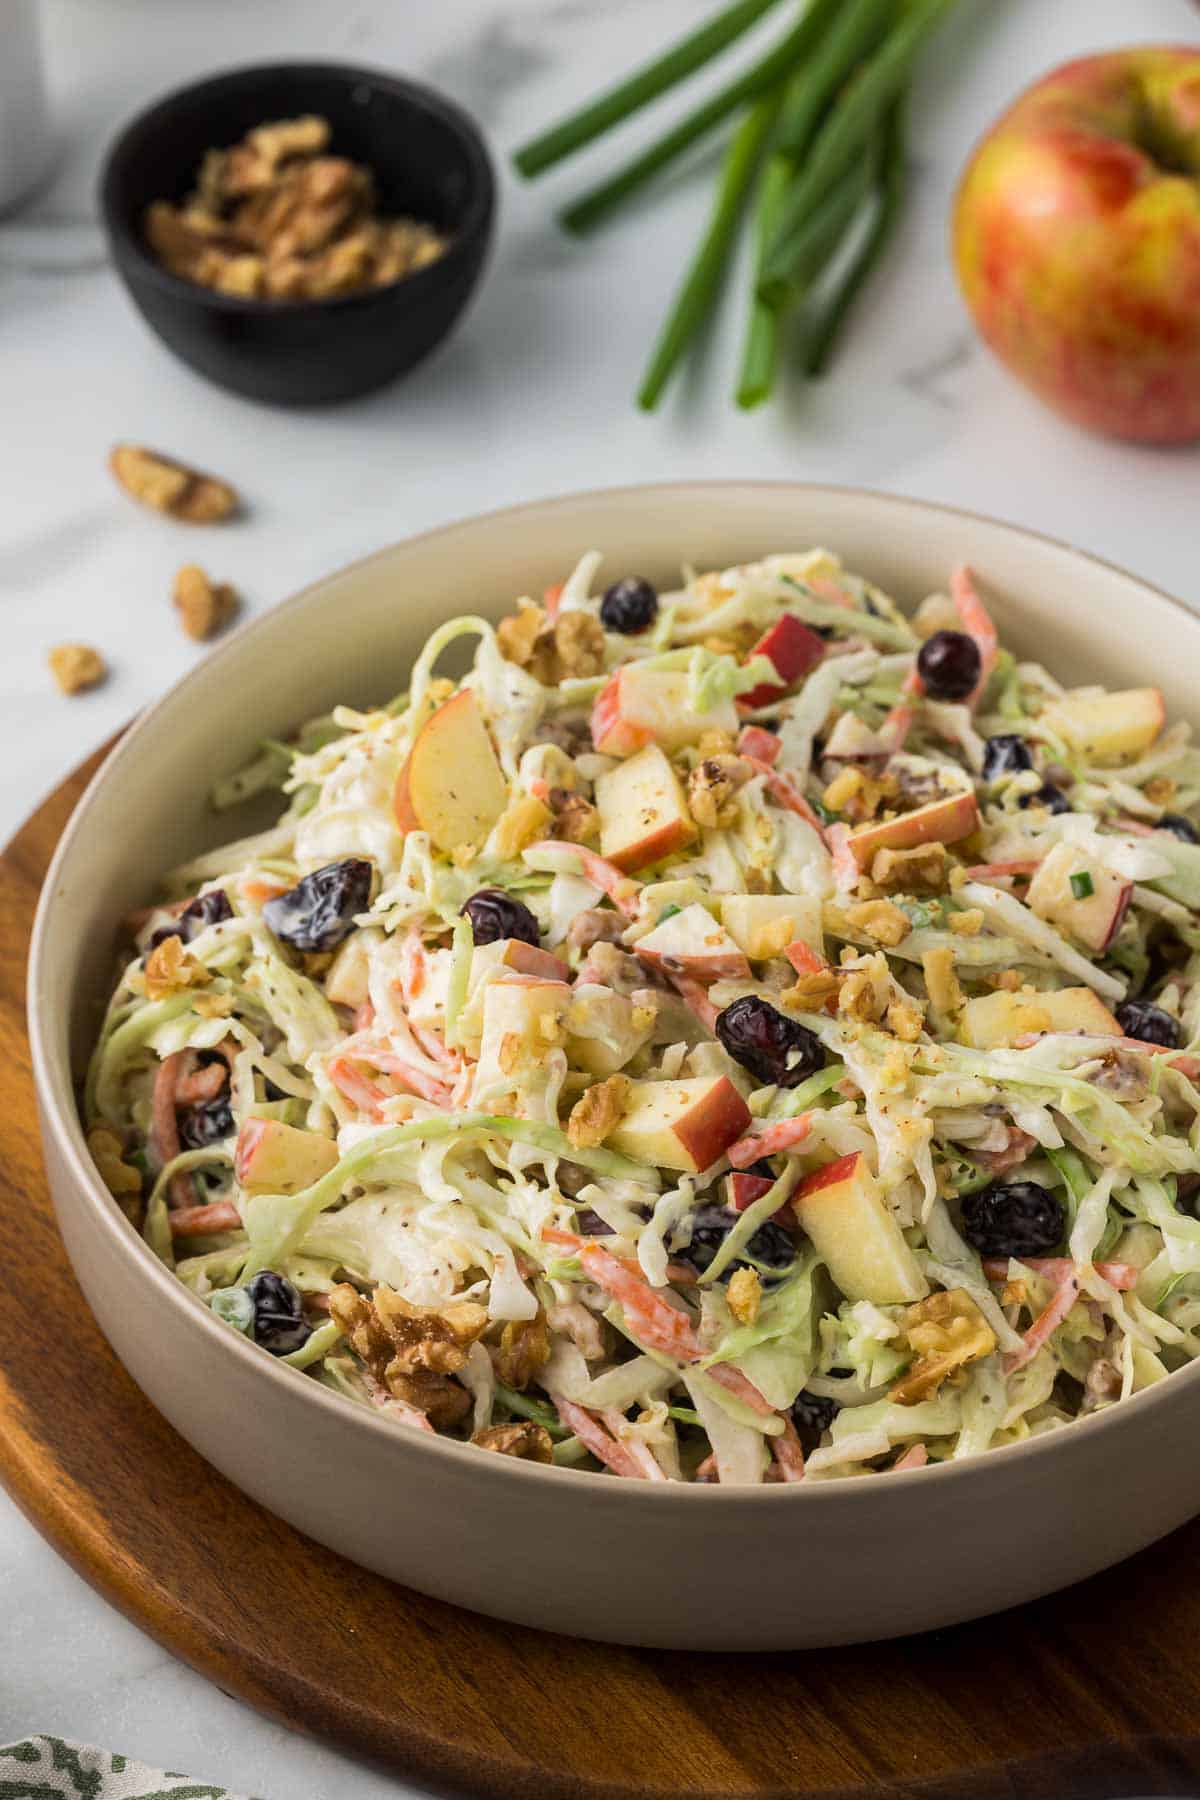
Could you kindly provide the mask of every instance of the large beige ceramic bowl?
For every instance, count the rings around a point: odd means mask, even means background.
[[[161,1265],[125,1222],[92,1170],[76,1113],[75,1087],[99,1013],[118,917],[151,894],[160,871],[231,833],[205,809],[209,781],[238,767],[257,742],[342,699],[362,704],[397,691],[428,630],[453,612],[491,613],[561,577],[584,549],[603,548],[608,580],[631,570],[667,584],[685,561],[703,569],[819,542],[908,601],[942,585],[953,562],[969,558],[994,605],[1003,638],[1071,680],[1161,684],[1172,713],[1190,712],[1200,671],[1200,621],[1141,582],[1067,547],[998,523],[886,495],[794,485],[726,483],[652,487],[551,500],[445,528],[393,547],[312,587],[218,648],[127,735],[81,801],[46,882],[32,954],[29,1010],[47,1165],[70,1258],[103,1330],[136,1380],[183,1436],[248,1494],[316,1539],[401,1582],[470,1608],[557,1631],[654,1646],[748,1650],[829,1644],[920,1631],[1009,1606],[1080,1579],[1147,1545],[1200,1509],[1200,1365],[1113,1409],[1030,1444],[923,1471],[794,1487],[657,1486],[535,1466],[401,1430],[280,1365],[210,1315]]]

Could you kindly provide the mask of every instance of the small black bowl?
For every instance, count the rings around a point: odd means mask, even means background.
[[[100,177],[100,203],[114,262],[134,302],[159,337],[184,361],[217,384],[253,399],[284,405],[313,405],[348,399],[373,390],[412,368],[449,333],[477,285],[491,240],[496,181],[480,132],[459,108],[428,88],[379,71],[336,64],[298,62],[240,68],[176,91],[128,123],[111,149]],[[452,242],[440,259],[395,284],[315,301],[250,300],[221,294],[172,274],[159,263],[142,236],[145,210],[153,200],[181,201],[191,190],[206,149],[229,146],[259,124],[305,114],[319,114],[331,123],[333,151],[368,167],[375,176],[379,211],[423,218],[451,236]]]

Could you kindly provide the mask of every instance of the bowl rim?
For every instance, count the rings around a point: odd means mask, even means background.
[[[401,294],[414,300],[433,292],[468,258],[480,238],[486,238],[495,210],[497,185],[494,165],[482,132],[465,109],[436,88],[380,68],[315,58],[299,58],[270,63],[243,64],[176,87],[127,119],[105,153],[96,187],[102,220],[119,270],[121,253],[135,260],[142,274],[171,296],[243,316],[296,319],[345,313],[395,301]],[[145,127],[162,123],[181,102],[202,98],[211,91],[215,100],[233,86],[253,87],[256,81],[287,74],[335,76],[351,87],[362,81],[387,91],[391,99],[439,117],[457,136],[467,154],[473,176],[465,216],[441,257],[411,274],[380,287],[302,300],[242,296],[224,293],[170,272],[154,255],[125,217],[115,192],[118,174],[131,155],[132,141]]]
[[[267,1354],[225,1324],[166,1267],[120,1212],[88,1153],[70,1065],[60,1070],[42,1022],[42,997],[53,896],[99,790],[120,776],[148,725],[218,666],[241,657],[285,615],[313,603],[328,584],[388,559],[398,551],[519,514],[531,519],[591,502],[711,496],[713,500],[749,490],[854,500],[947,516],[1066,553],[1087,569],[1100,568],[1143,589],[1200,628],[1200,618],[1181,599],[1119,564],[1081,549],[1067,540],[972,509],[848,484],[737,478],[674,481],[577,490],[458,517],[388,544],[319,577],[236,631],[134,720],[94,774],[66,824],[43,882],[28,954],[27,1017],[33,1079],[41,1106],[43,1132],[51,1135],[68,1173],[118,1254],[130,1252],[170,1307],[181,1307],[222,1357],[232,1355],[282,1393],[298,1378],[308,1399],[353,1431],[366,1431],[398,1455],[420,1454],[449,1459],[464,1473],[472,1466],[488,1479],[524,1483],[560,1483],[565,1497],[574,1490],[565,1477],[584,1478],[594,1500],[607,1493],[628,1509],[693,1496],[682,1503],[720,1508],[792,1504],[863,1506],[880,1490],[930,1492],[925,1482],[976,1484],[991,1470],[1012,1469],[1018,1461],[1039,1467],[1057,1449],[1068,1449],[1085,1432],[1090,1443],[1103,1431],[1162,1407],[1186,1383],[1200,1382],[1200,1358],[1128,1398],[1061,1428],[962,1459],[926,1465],[921,1471],[878,1471],[868,1480],[842,1476],[809,1484],[767,1483],[743,1485],[620,1481],[598,1471],[551,1467],[496,1454],[481,1463],[478,1447],[433,1433],[405,1431]],[[67,1103],[61,1104],[55,1076],[61,1075]],[[922,1486],[902,1479],[920,1473]]]

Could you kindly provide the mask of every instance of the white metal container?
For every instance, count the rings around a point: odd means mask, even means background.
[[[37,0],[0,0],[0,215],[26,197],[47,170],[51,149],[50,123]]]

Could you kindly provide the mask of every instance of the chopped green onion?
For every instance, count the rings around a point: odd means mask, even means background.
[[[1070,879],[1071,890],[1075,898],[1081,900],[1091,897],[1094,893],[1094,883],[1091,875],[1086,871],[1078,871],[1071,874]]]
[[[683,909],[678,905],[673,903],[666,906],[658,915],[656,923],[660,924],[680,913]]]
[[[516,169],[527,178],[534,177],[640,110],[714,57],[757,22],[779,0],[737,0],[696,31],[619,84],[518,149],[513,158]]]

